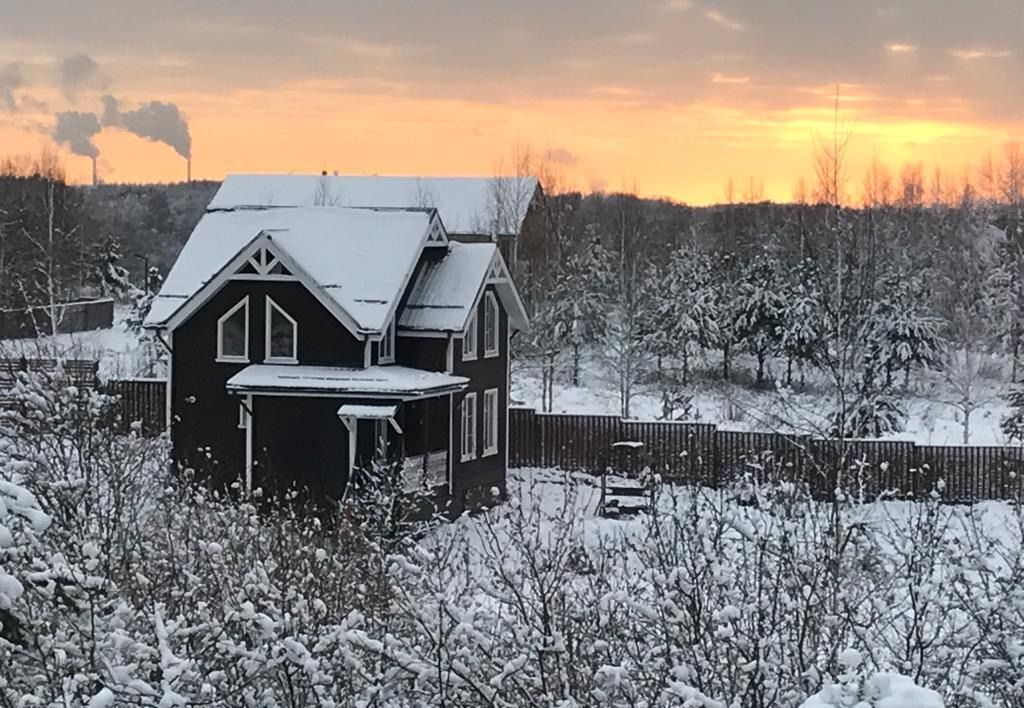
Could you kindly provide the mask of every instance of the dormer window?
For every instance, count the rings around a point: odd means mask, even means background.
[[[486,291],[484,301],[484,339],[485,357],[495,357],[500,354],[499,331],[500,314],[497,299],[493,292]]]
[[[248,347],[248,309],[249,299],[247,295],[219,319],[217,325],[217,336],[218,340],[217,357],[217,362],[234,363],[245,363],[249,362]]]
[[[462,340],[462,361],[476,360],[477,356],[478,318],[475,309],[471,316]]]
[[[290,316],[267,295],[266,300],[266,356],[265,361],[273,363],[297,363],[297,322]]]
[[[379,350],[378,363],[383,364],[390,364],[395,362],[395,322],[393,318],[385,329],[383,338],[379,341]]]

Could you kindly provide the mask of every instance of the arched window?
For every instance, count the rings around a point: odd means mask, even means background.
[[[247,295],[218,320],[217,327],[217,361],[231,363],[248,362],[248,307],[249,299]]]
[[[475,310],[471,315],[466,329],[463,334],[462,345],[462,361],[469,361],[477,359],[477,340],[478,320],[477,313]]]
[[[266,352],[265,361],[280,363],[297,363],[297,322],[290,316],[267,295],[266,300]]]
[[[484,349],[485,357],[494,357],[500,355],[499,330],[500,314],[497,299],[492,291],[486,291],[484,301]]]

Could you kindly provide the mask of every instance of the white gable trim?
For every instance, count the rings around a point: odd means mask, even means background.
[[[263,231],[245,246],[173,314],[163,326],[169,331],[173,331],[184,323],[214,295],[228,283],[240,268],[262,249],[266,249],[291,272],[295,280],[299,281],[323,306],[357,338],[364,338],[367,332],[361,331],[354,319],[334,301],[323,293],[321,288],[273,239],[269,232]]]

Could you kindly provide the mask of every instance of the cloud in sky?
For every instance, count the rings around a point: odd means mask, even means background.
[[[58,75],[59,84],[66,97],[74,101],[81,90],[88,88],[94,88],[102,86],[104,81],[101,77],[97,61],[87,54],[79,53],[64,58],[59,64]]]
[[[461,121],[459,134],[496,142],[495,124],[514,120],[530,128],[521,138],[566,149],[585,165],[598,167],[614,186],[622,178],[598,164],[601,153],[621,143],[601,130],[577,131],[570,112],[564,125],[531,117],[554,102],[607,112],[624,129],[657,133],[711,105],[723,111],[705,131],[686,125],[693,140],[758,140],[753,124],[787,125],[788,116],[829,110],[836,84],[862,125],[926,119],[968,121],[993,133],[1015,136],[1024,111],[1024,58],[1019,50],[1024,3],[993,0],[872,0],[850,2],[735,0],[520,0],[516,3],[452,0],[442,3],[345,0],[246,0],[244,14],[235,0],[178,0],[174,2],[37,0],[0,4],[0,125],[16,119],[4,111],[16,104],[24,117],[34,96],[55,110],[101,111],[100,96],[104,82],[116,82],[117,95],[135,107],[157,96],[188,114],[197,143],[214,130],[264,129],[286,115],[285,129],[332,131],[344,117],[348,129],[413,157],[426,151],[380,121],[408,110],[429,133],[431,122]],[[266,136],[279,152],[289,151],[289,140]],[[810,128],[801,122],[790,131],[806,138]],[[99,143],[122,139],[104,130]],[[434,114],[443,101],[452,115]],[[326,121],[310,129],[306,118]]]
[[[1010,50],[1006,49],[971,48],[973,49],[956,49],[950,50],[950,54],[958,59],[969,61],[985,59],[1001,59],[1010,57],[1014,53]]]
[[[736,32],[742,32],[745,28],[743,24],[735,20],[716,10],[707,10],[704,14],[706,18],[710,20],[714,23],[731,31]]]
[[[14,112],[18,109],[15,91],[24,85],[24,78],[22,74],[21,68],[18,63],[11,63],[0,69],[0,108],[9,112]]]

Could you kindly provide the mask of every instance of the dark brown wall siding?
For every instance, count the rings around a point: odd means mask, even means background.
[[[343,399],[302,397],[254,396],[254,415],[253,446],[255,463],[253,477],[254,488],[260,487],[272,494],[282,491],[289,486],[308,489],[316,501],[340,498],[348,479],[348,431],[336,414]]]
[[[405,337],[397,337],[396,362],[401,365],[432,371],[445,371],[447,364],[447,338]]]
[[[229,483],[243,473],[245,464],[244,431],[238,428],[238,398],[227,394],[225,386],[228,379],[247,365],[217,363],[217,320],[245,296],[249,294],[249,363],[262,363],[264,356],[265,296],[269,296],[298,322],[298,356],[300,363],[317,365],[362,366],[363,359],[362,344],[298,282],[231,281],[173,334],[172,412],[175,418],[172,428],[174,456],[176,461],[219,483]]]
[[[485,359],[483,333],[483,305],[485,298],[481,297],[477,318],[478,358],[474,361],[462,362],[462,342],[460,338],[454,341],[453,374],[469,377],[471,382],[465,393],[472,392],[477,393],[477,459],[461,463],[461,416],[460,405],[464,397],[464,393],[455,394],[452,422],[453,489],[461,490],[484,485],[500,486],[504,483],[506,467],[506,421],[508,401],[507,379],[508,371],[507,333],[508,329],[508,318],[499,297],[499,332],[500,356]],[[483,419],[484,391],[491,388],[497,388],[499,392],[498,453],[482,458],[483,444]],[[493,286],[488,285],[487,290],[494,292]]]

